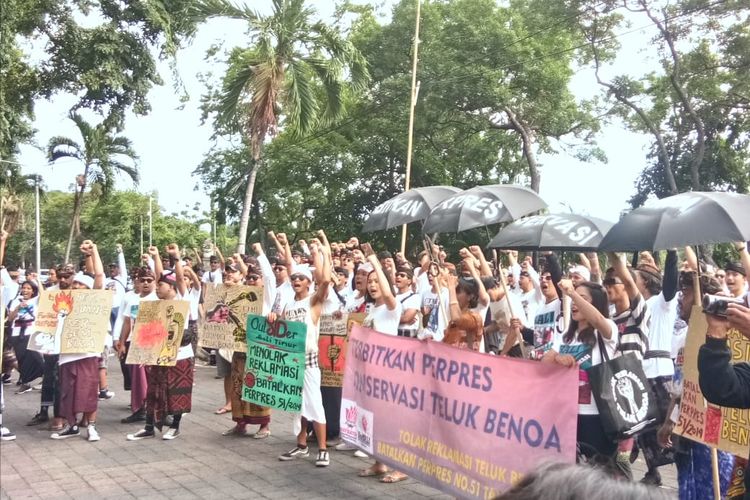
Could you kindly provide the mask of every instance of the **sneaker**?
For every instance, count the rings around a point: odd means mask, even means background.
[[[27,426],[33,426],[38,425],[49,422],[49,418],[48,414],[38,413],[33,416],[31,420],[26,423]]]
[[[341,442],[335,446],[335,450],[338,451],[352,451],[357,450],[357,447],[346,442]]]
[[[319,450],[315,464],[318,467],[325,467],[329,465],[330,463],[329,454],[327,450]]]
[[[89,424],[87,428],[88,438],[86,439],[90,442],[95,442],[100,440],[100,436],[96,430],[95,425],[93,424]]]
[[[32,387],[30,385],[26,384],[21,384],[15,394],[23,394],[32,391]]]
[[[360,450],[356,450],[353,455],[354,457],[361,458],[368,458],[368,455]]]
[[[143,429],[133,434],[128,434],[125,438],[129,441],[136,441],[148,438],[153,438],[155,435],[154,431],[148,431]]]
[[[180,433],[179,429],[171,428],[169,428],[162,436],[163,441],[164,440],[173,440],[178,437]]]
[[[32,385],[32,390],[39,391],[41,391],[43,387],[42,384],[38,384],[33,386]]]
[[[145,421],[145,411],[146,410],[142,409],[138,411],[125,418],[121,419],[121,423],[133,423],[143,421]]]
[[[113,398],[115,394],[115,393],[106,389],[99,391],[98,399],[101,400],[108,400]]]
[[[293,460],[299,458],[304,458],[309,456],[309,448],[307,447],[302,448],[297,445],[295,448],[279,456],[279,461],[288,461]]]
[[[75,425],[73,426],[67,425],[62,431],[53,433],[50,437],[53,439],[58,440],[66,439],[72,437],[81,435],[80,434],[79,426]]]
[[[12,384],[12,380],[10,379],[12,378],[11,374],[3,374],[2,377],[2,384],[4,385],[8,385]]]
[[[16,435],[10,431],[10,430],[5,427],[1,427],[0,430],[0,440],[5,441],[12,441],[16,439]]]

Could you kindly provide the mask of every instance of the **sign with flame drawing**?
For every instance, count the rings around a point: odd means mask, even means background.
[[[113,300],[113,292],[106,290],[55,290],[40,292],[37,315],[30,337],[28,349],[46,354],[68,354],[101,353],[104,348],[105,339],[109,329],[109,321]]]
[[[321,386],[328,387],[342,387],[348,339],[352,326],[356,324],[361,325],[366,315],[362,313],[350,313],[338,316],[331,314],[321,315],[319,331],[319,364],[321,372]]]
[[[129,350],[126,360],[126,364],[134,364],[164,366],[175,366],[178,352],[187,323],[189,311],[189,302],[172,300],[141,301],[140,303]]]

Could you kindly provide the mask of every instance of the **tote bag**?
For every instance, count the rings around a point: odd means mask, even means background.
[[[658,414],[656,399],[643,370],[641,361],[634,354],[627,354],[610,359],[599,332],[597,332],[597,338],[603,362],[588,369],[590,384],[598,409],[604,430],[608,437],[617,440],[633,437],[656,421]]]

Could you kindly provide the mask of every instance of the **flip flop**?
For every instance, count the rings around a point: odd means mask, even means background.
[[[224,407],[217,409],[214,413],[214,414],[218,415],[222,415],[231,412],[231,409],[227,409],[226,407]]]
[[[409,476],[405,474],[398,472],[394,471],[383,476],[380,480],[381,483],[391,484],[403,481],[409,478]]]
[[[358,474],[359,477],[376,477],[385,475],[389,473],[389,470],[387,469],[380,471],[376,470],[371,467],[369,467],[369,468],[361,470]]]
[[[272,434],[271,433],[270,429],[266,429],[261,431],[256,432],[253,436],[254,439],[263,439],[268,437]]]

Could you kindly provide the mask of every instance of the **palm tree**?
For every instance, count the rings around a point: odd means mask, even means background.
[[[248,8],[235,6],[227,0],[198,0],[192,8],[192,16],[198,21],[216,17],[225,17],[248,22],[252,43],[251,47],[233,50],[218,101],[217,123],[241,130],[251,149],[251,165],[240,219],[238,252],[244,253],[250,212],[256,176],[261,165],[260,158],[264,141],[275,136],[280,125],[292,135],[304,136],[319,125],[329,124],[343,116],[344,76],[346,72],[354,90],[363,88],[369,79],[366,63],[358,50],[335,30],[320,21],[313,22],[314,11],[304,6],[304,0],[272,0],[272,14],[263,16]]]
[[[82,210],[84,192],[90,183],[100,186],[102,195],[106,196],[113,187],[116,173],[121,172],[126,174],[134,183],[138,184],[139,174],[135,162],[138,158],[129,139],[122,136],[113,135],[112,129],[103,124],[92,126],[76,113],[71,111],[69,118],[76,124],[82,139],[81,145],[70,138],[58,136],[51,138],[47,147],[47,155],[50,163],[64,157],[79,159],[84,165],[83,173],[76,177],[76,187],[74,199],[73,215],[69,237],[65,253],[65,262],[68,262],[74,236],[80,234],[80,218]],[[119,160],[128,158],[135,164],[129,165]]]

